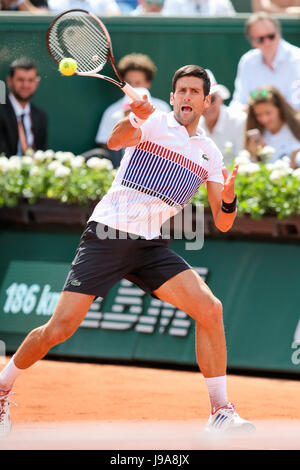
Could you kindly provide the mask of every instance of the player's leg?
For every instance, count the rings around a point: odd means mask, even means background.
[[[227,355],[221,302],[215,297],[209,288],[197,273],[190,268],[172,277],[153,292],[158,298],[171,304],[190,315],[196,321],[196,352],[198,365],[205,378],[211,404],[211,414],[206,427],[206,431],[213,432],[235,430],[239,431],[244,430],[251,431],[255,429],[253,424],[243,419],[237,414],[233,405],[229,403],[227,398],[226,377]]]
[[[197,273],[193,269],[188,269],[178,274],[167,281],[155,291],[153,293],[162,300],[174,305],[181,310],[182,310],[194,319],[196,323],[196,350],[198,366],[205,377],[225,376],[226,372],[226,365],[227,361],[226,346],[222,314],[222,304],[213,294],[209,288]]]
[[[11,420],[9,410],[9,398],[12,387],[17,377],[26,369],[45,356],[52,347],[64,341],[72,335],[77,329],[84,318],[95,296],[79,293],[65,291],[61,293],[57,306],[53,315],[49,321],[44,325],[35,329],[29,333],[13,357],[0,373],[0,438],[8,435],[11,428]]]
[[[18,372],[28,368],[46,355],[49,350],[54,346],[64,341],[71,336],[77,329],[84,318],[95,296],[72,292],[64,291],[61,294],[54,312],[49,321],[45,324],[31,331],[27,336],[16,352],[11,362],[0,374],[0,389],[8,390],[12,387],[14,380],[18,374]]]

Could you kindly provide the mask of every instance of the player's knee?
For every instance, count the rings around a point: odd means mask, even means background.
[[[215,297],[205,309],[200,311],[197,319],[199,323],[203,328],[208,329],[213,329],[218,327],[223,321],[223,309],[222,304],[220,300]]]
[[[74,332],[66,322],[60,322],[53,325],[54,324],[49,324],[45,325],[44,331],[43,333],[44,339],[48,346],[50,348],[67,340]]]

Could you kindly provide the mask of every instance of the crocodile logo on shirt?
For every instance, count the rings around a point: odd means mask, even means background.
[[[208,161],[209,159],[207,155],[206,154],[202,154],[202,158]]]
[[[76,287],[81,285],[81,282],[75,279],[76,280],[72,280],[71,283],[71,285],[76,286]]]

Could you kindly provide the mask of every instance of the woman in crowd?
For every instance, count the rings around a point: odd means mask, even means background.
[[[271,146],[275,150],[270,160],[271,163],[285,156],[290,157],[292,169],[300,166],[300,157],[296,155],[300,150],[300,113],[293,109],[277,89],[268,85],[259,88],[251,93],[249,103],[247,120],[246,125],[245,148],[249,151],[254,159],[259,159],[260,149],[266,145]]]

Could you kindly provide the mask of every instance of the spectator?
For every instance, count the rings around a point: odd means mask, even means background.
[[[1,0],[0,3],[1,8],[0,9],[5,10],[10,10],[27,11],[29,12],[38,14],[43,13],[47,13],[48,11],[48,5],[47,0]]]
[[[0,105],[0,154],[3,153],[8,157],[14,155],[23,155],[27,149],[31,148],[35,150],[46,150],[47,146],[47,117],[45,113],[30,102],[38,87],[40,80],[38,74],[36,65],[28,58],[23,57],[14,61],[10,67],[10,73],[7,79],[7,84],[10,91],[5,104]]]
[[[230,92],[225,86],[217,83],[213,73],[209,70],[207,70],[211,83],[210,93],[211,97],[211,104],[204,112],[200,119],[200,126],[204,129],[206,133],[215,143],[224,156],[224,160],[225,166],[230,164],[233,157],[235,157],[243,147],[244,142],[245,124],[247,116],[245,112],[228,107],[224,104],[224,100],[230,98]]]
[[[275,152],[270,160],[271,163],[285,156],[290,157],[292,169],[298,166],[296,160],[296,155],[300,148],[300,113],[293,109],[277,89],[271,86],[263,86],[252,92],[250,97],[246,127],[245,147],[251,154],[255,158],[259,157],[259,150],[266,145],[273,147]]]
[[[165,5],[163,10],[163,14],[168,15],[174,15],[178,16],[183,15],[189,15],[200,14],[210,16],[228,16],[235,15],[235,10],[230,0],[165,0]]]
[[[145,14],[162,13],[164,6],[165,0],[138,0],[138,4],[136,8],[130,13],[134,16],[136,16]]]
[[[300,15],[300,0],[252,0],[252,12],[258,12],[263,11],[271,14],[292,15]]]
[[[101,14],[108,15],[112,16],[121,14],[121,11],[115,0],[48,0],[48,5],[51,12],[58,13],[71,9],[84,9],[100,15]]]
[[[134,53],[125,56],[118,62],[118,68],[122,78],[134,88],[144,88],[148,90],[150,89],[156,71],[156,67],[152,60],[147,55]],[[122,114],[124,111],[124,107],[128,101],[126,95],[108,107],[105,111],[100,122],[96,138],[96,143],[109,152],[113,165],[118,167],[122,155],[122,151],[115,151],[107,149],[107,140],[115,124],[122,118]],[[156,108],[163,111],[170,112],[171,108],[165,101],[152,97],[151,100]]]
[[[246,107],[248,98],[251,92],[257,88],[267,83],[277,88],[295,109],[300,109],[300,49],[282,39],[280,24],[277,19],[266,13],[251,14],[245,25],[245,32],[253,48],[242,56],[238,65],[237,75],[235,81],[235,88],[231,105],[242,107]]]

